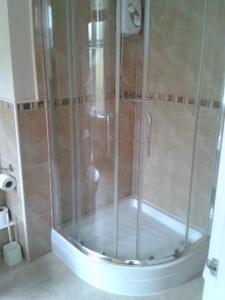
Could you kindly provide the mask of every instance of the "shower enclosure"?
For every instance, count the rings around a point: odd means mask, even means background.
[[[225,54],[220,41],[224,26],[215,15],[224,9],[222,1],[151,0],[81,0],[43,0],[44,37],[48,102],[48,118],[51,162],[51,174],[53,205],[53,226],[52,237],[53,249],[79,276],[98,287],[114,292],[128,294],[146,294],[164,289],[180,283],[201,271],[206,257],[213,207],[223,117],[224,73]],[[101,279],[90,278],[89,271],[94,272]],[[163,277],[164,283],[158,283],[156,276]],[[135,277],[135,284],[129,277],[132,273]],[[173,279],[169,278],[171,272],[175,274]],[[167,273],[160,273],[164,267]],[[148,277],[152,280],[150,285]]]

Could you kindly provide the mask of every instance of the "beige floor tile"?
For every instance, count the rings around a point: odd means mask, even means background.
[[[43,300],[62,300],[66,299],[87,300],[124,300],[128,299],[143,300],[201,300],[203,281],[200,277],[194,279],[179,287],[157,295],[142,297],[128,297],[109,294],[101,291],[85,283],[76,276],[56,257],[51,253],[50,253],[40,258],[35,260],[31,264],[24,263],[12,268],[5,266],[1,260],[0,265],[0,299],[3,300]]]

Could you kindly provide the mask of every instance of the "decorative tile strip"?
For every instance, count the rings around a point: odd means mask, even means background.
[[[183,104],[195,105],[196,101],[196,99],[192,97],[172,95],[173,94],[167,94],[156,92],[152,92],[147,95],[145,100],[146,102],[155,101],[161,101],[174,103]],[[73,98],[63,98],[55,99],[53,105],[58,107],[63,106],[65,106],[76,103],[91,103],[95,102],[95,97],[92,95],[83,95],[85,96],[81,96]],[[120,94],[120,99],[121,101],[130,102],[141,102],[142,100],[141,91],[136,94],[133,92],[125,91]],[[217,100],[203,99],[200,100],[200,105],[203,107],[215,108],[219,108],[221,103]],[[107,94],[106,98],[106,102],[107,101],[114,98],[116,96],[113,94]]]
[[[210,102],[212,102],[208,99],[201,99],[200,101],[200,105],[204,107],[210,107]]]
[[[157,101],[162,101],[175,104],[175,103],[179,104],[194,105],[196,104],[196,99],[192,97],[183,96],[179,96],[175,95],[156,92],[150,92],[145,99],[146,102]],[[72,104],[79,103],[83,104],[86,103],[92,103],[96,101],[94,95],[82,95],[77,97],[73,98],[68,97],[55,99],[53,102],[48,102],[47,104],[57,107],[67,106]],[[17,111],[26,111],[42,109],[46,107],[46,103],[44,101],[34,102],[33,101],[26,103],[20,103],[16,104]],[[120,94],[120,101],[139,103],[142,101],[142,93],[138,92],[136,93],[128,91],[122,91]],[[217,100],[207,99],[200,99],[200,107],[211,108],[217,108],[217,109],[221,107],[221,103]],[[13,110],[15,104],[0,100],[0,109]],[[116,96],[112,93],[107,93],[105,97],[106,101],[114,98]]]
[[[216,100],[213,101],[213,106],[211,107],[216,108],[220,108],[221,106],[221,105],[220,101]]]
[[[22,103],[18,103],[17,106],[17,110],[20,111],[28,111],[33,110],[44,109],[45,107],[45,102],[43,101],[37,101],[39,102],[34,102]]]
[[[184,104],[195,105],[197,100],[193,97],[184,96],[180,96],[156,92],[151,92],[146,96],[145,100],[146,102],[155,101],[162,101],[175,103]],[[121,94],[121,101],[141,102],[142,100],[141,92],[138,92],[135,96],[134,94],[129,92],[130,91],[123,91]],[[206,99],[201,99],[200,102],[200,106],[204,107],[213,108],[220,108],[220,101],[216,100]]]

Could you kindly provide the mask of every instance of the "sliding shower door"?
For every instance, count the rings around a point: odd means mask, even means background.
[[[114,179],[115,117],[115,71],[116,53],[115,49],[116,33],[116,1],[94,1],[87,0],[83,1],[75,1],[75,13],[74,17],[75,29],[75,39],[74,37],[76,65],[77,95],[79,100],[76,104],[77,111],[76,115],[78,127],[78,140],[75,147],[79,147],[79,168],[78,177],[80,194],[77,200],[79,202],[78,209],[78,221],[79,239],[84,246],[92,250],[110,256],[114,256],[113,232],[114,208]]]
[[[43,0],[46,69],[48,97],[48,117],[51,159],[51,171],[53,202],[54,228],[70,241],[85,252],[97,253],[101,257],[115,258],[122,263],[141,264],[153,264],[175,258],[181,254],[184,248],[202,238],[207,232],[208,216],[213,178],[212,172],[216,158],[216,144],[220,114],[218,109],[221,105],[217,100],[210,101],[201,98],[201,80],[209,78],[203,73],[208,67],[204,54],[207,32],[207,0],[191,1],[182,0],[166,1],[151,0],[139,1],[137,9],[124,0]],[[207,176],[198,170],[199,165],[207,165]],[[207,108],[207,112],[203,109],[207,103],[211,103]],[[197,152],[198,158],[197,164],[195,157]],[[208,123],[203,120],[206,115]],[[210,78],[216,77],[212,73]]]
[[[55,227],[72,242],[78,243],[91,250],[110,256],[115,256],[115,247],[113,230],[115,217],[114,210],[114,182],[115,124],[115,80],[116,72],[115,68],[116,60],[116,9],[117,1],[105,0],[101,1],[87,0],[78,1],[70,0],[63,0],[54,1],[46,0],[44,5],[46,40],[48,44],[47,55],[50,83],[49,90],[53,91],[50,97],[50,112],[49,116],[52,140],[52,173],[54,177],[53,183],[54,213]]]
[[[144,51],[142,101],[142,106],[140,116],[141,122],[140,137],[141,135],[140,152],[139,187],[138,196],[139,200],[138,233],[137,239],[138,247],[137,257],[141,259],[155,258],[159,259],[173,255],[178,255],[188,243],[186,239],[189,215],[190,193],[193,168],[193,152],[195,141],[196,113],[199,101],[199,90],[201,71],[201,62],[203,51],[206,1],[163,1],[153,0],[146,1],[145,16]],[[150,213],[152,221],[148,223]]]

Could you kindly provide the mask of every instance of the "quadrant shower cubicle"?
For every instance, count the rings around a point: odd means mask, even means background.
[[[225,32],[224,25],[215,15],[224,12],[224,3],[218,0],[214,1],[156,0],[132,1],[118,0],[61,0],[55,1],[43,0],[43,11],[48,92],[48,114],[50,142],[54,229],[82,251],[96,257],[127,264],[157,264],[177,258],[191,245],[207,238],[210,232],[219,150],[218,140],[220,136],[223,109],[225,53],[220,38]],[[132,7],[133,2],[137,4],[136,9]]]

